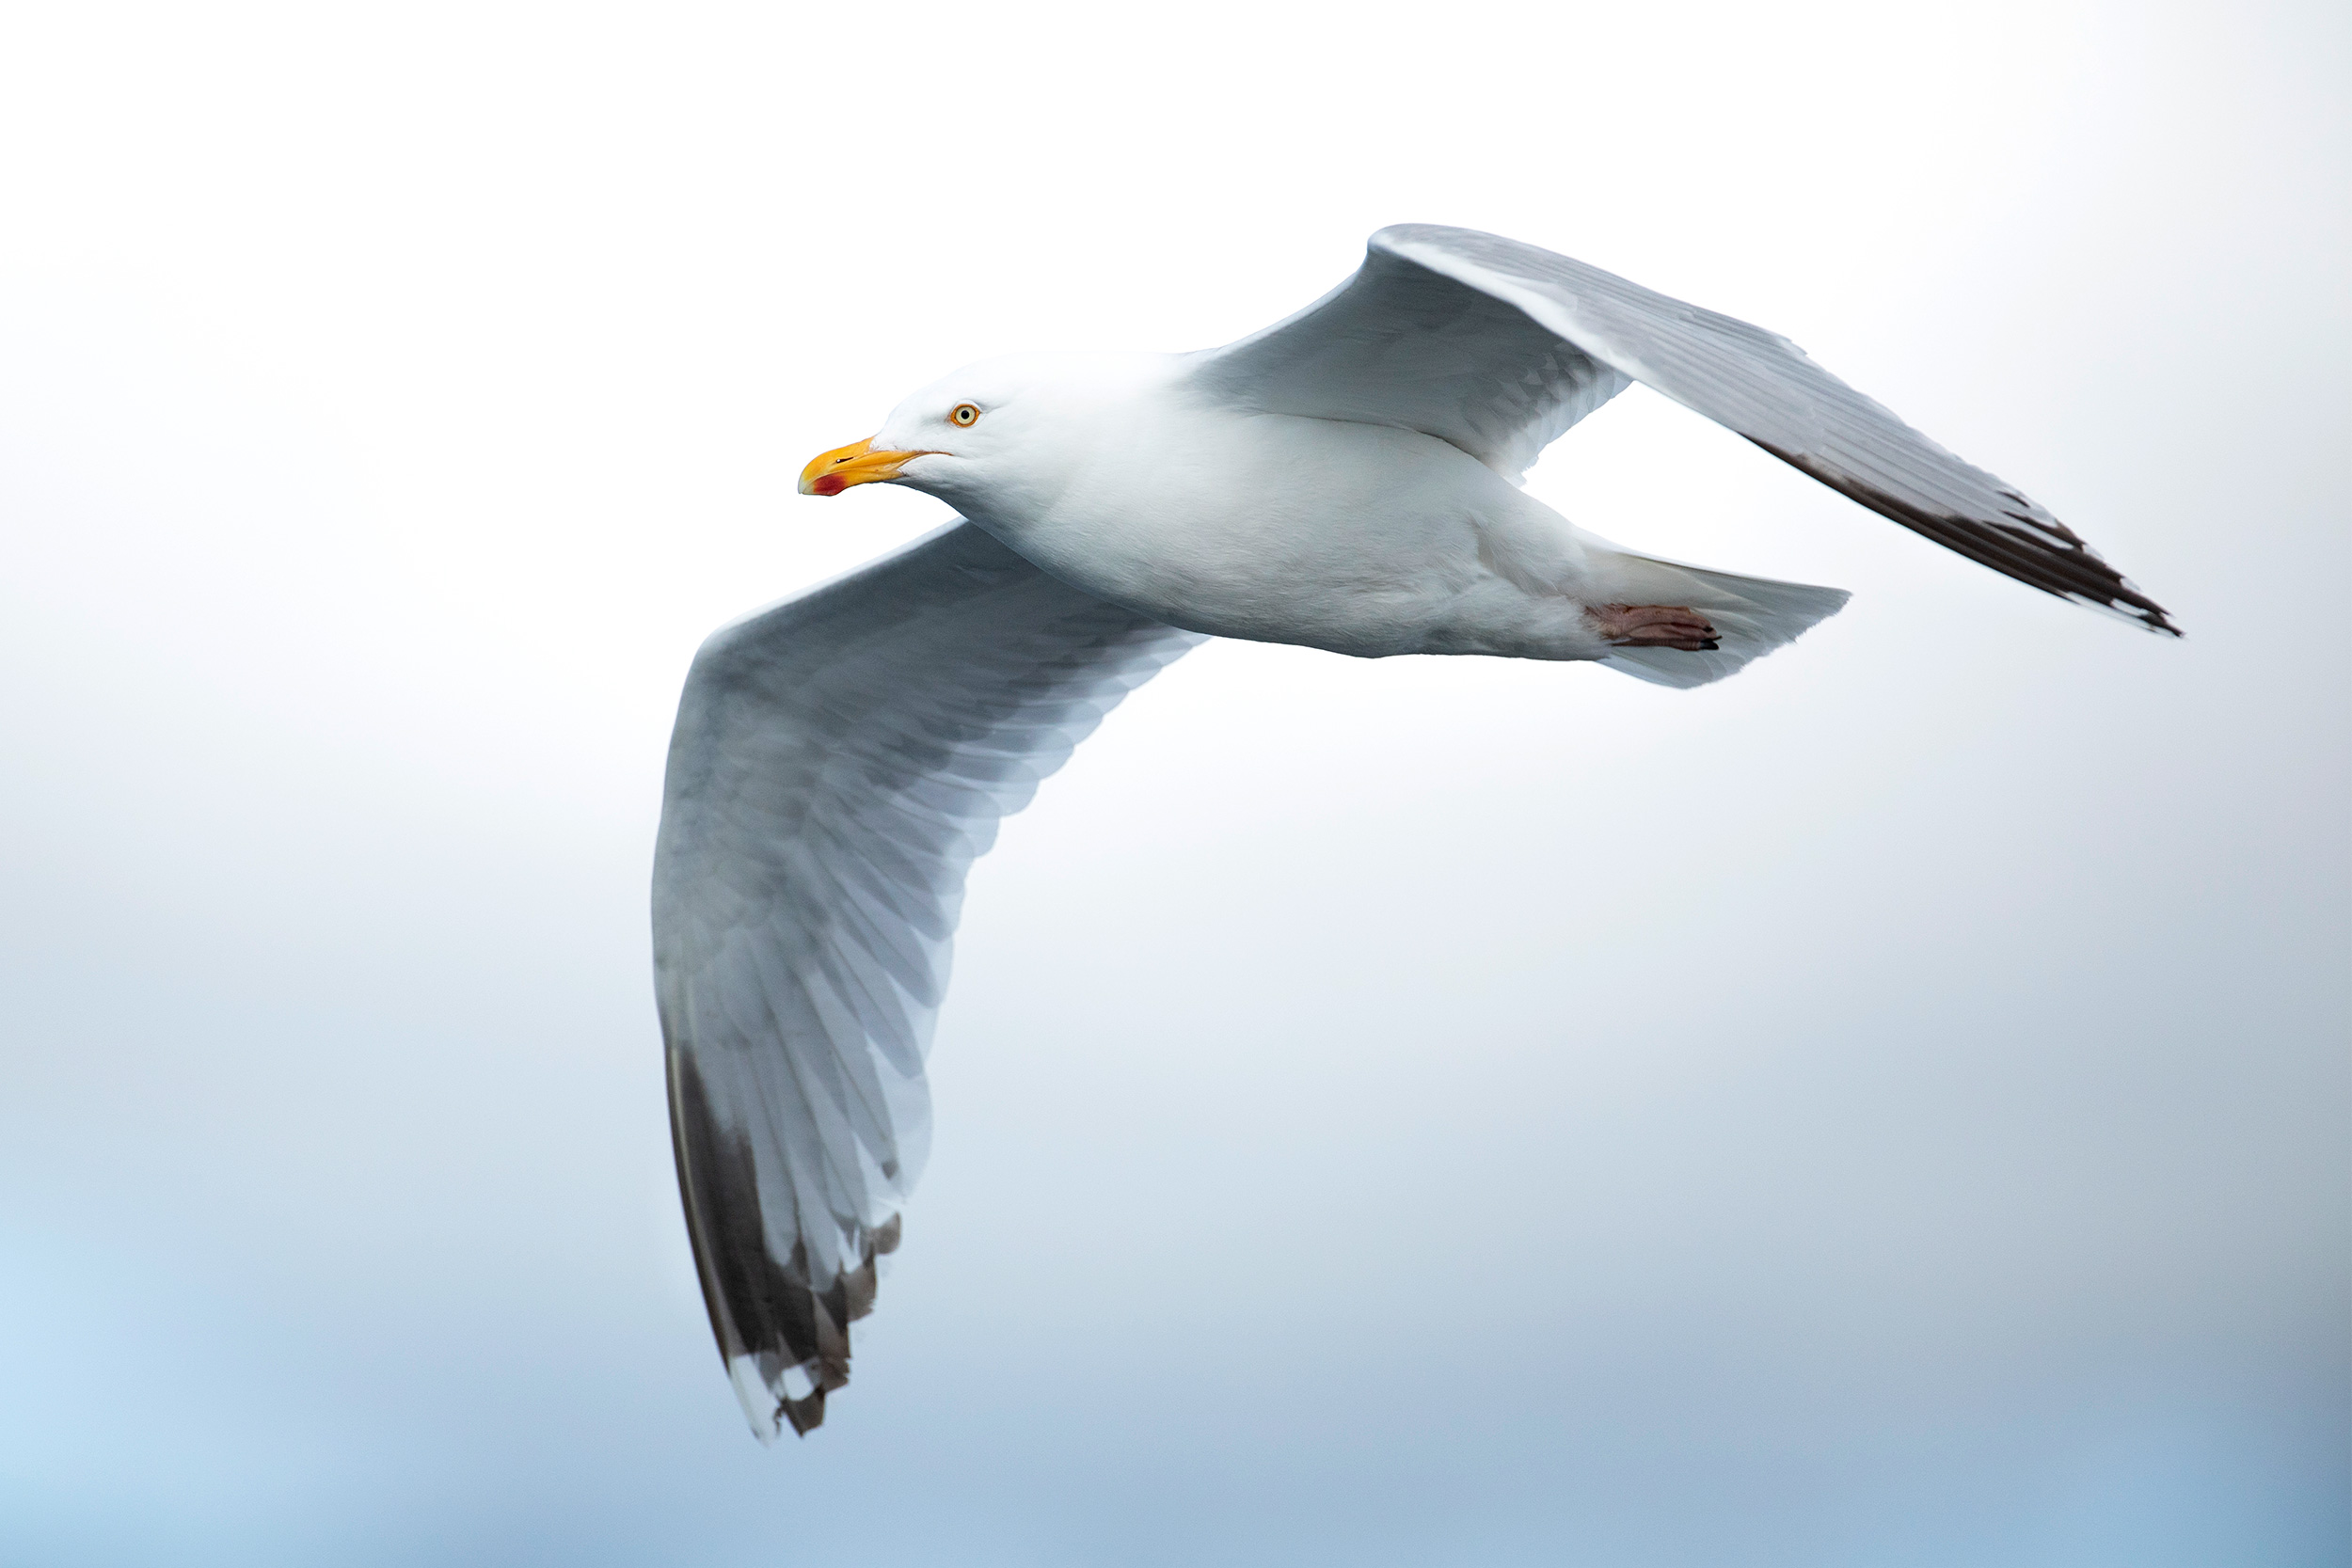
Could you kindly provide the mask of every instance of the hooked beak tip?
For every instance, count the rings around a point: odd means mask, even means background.
[[[802,471],[799,487],[802,494],[834,496],[853,485],[896,480],[906,464],[916,457],[936,454],[920,451],[877,450],[870,438],[818,455]]]

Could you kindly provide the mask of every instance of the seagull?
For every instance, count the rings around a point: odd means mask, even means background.
[[[969,865],[1124,695],[1211,636],[1304,645],[1359,657],[1450,653],[1595,662],[1653,684],[1689,689],[1724,678],[1838,610],[1844,592],[1707,570],[1629,551],[1578,528],[1518,486],[1544,447],[1635,381],[1645,384],[1903,527],[2035,588],[2175,637],[2169,617],[2041,505],[1937,445],[1817,365],[1788,340],[1537,247],[1465,229],[1401,224],[1374,234],[1359,271],[1302,311],[1226,347],[1183,355],[1016,356],[973,364],[905,399],[874,436],[809,462],[799,490],[820,497],[882,482],[934,495],[961,515],[869,564],[721,628],[692,660],[669,752],[651,905],[675,1162],[694,1258],[718,1348],[755,1436],[810,1432],[850,1375],[850,1325],[868,1313],[929,1141],[925,1065]]]

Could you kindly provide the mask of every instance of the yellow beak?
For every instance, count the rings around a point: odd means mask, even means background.
[[[811,461],[802,472],[798,490],[804,495],[832,496],[854,484],[894,480],[907,462],[918,456],[933,454],[917,451],[875,451],[870,438],[825,452]]]

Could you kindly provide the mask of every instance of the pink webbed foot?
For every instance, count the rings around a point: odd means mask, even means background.
[[[1612,645],[1622,647],[1659,647],[1691,651],[1709,651],[1720,646],[1716,630],[1704,616],[1687,607],[1610,604],[1588,608],[1587,612]]]

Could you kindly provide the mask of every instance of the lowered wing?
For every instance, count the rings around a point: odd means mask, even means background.
[[[802,1433],[821,1422],[826,1393],[848,1381],[849,1324],[871,1308],[877,1257],[897,1245],[899,1209],[921,1165],[930,1119],[923,1069],[967,869],[998,829],[1125,694],[1202,639],[1109,606],[1046,576],[974,526],[958,522],[836,580],[722,629],[700,649],[687,681],[671,748],[652,889],[657,985],[666,1045],[674,1141],[689,1229],[715,1336],[755,1433],[772,1440],[781,1418]]]

